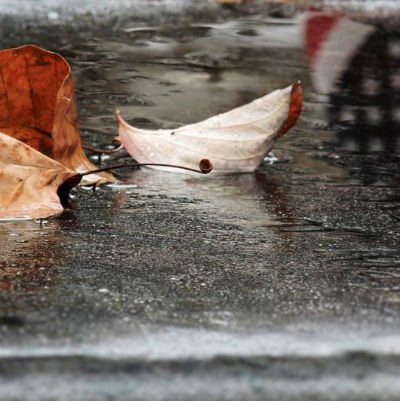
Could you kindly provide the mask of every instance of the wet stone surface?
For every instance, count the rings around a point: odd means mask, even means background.
[[[0,226],[0,400],[263,400],[267,399],[396,400],[399,394],[400,264],[400,228],[399,153],[378,151],[356,152],[343,145],[326,119],[327,99],[313,92],[296,20],[271,20],[261,14],[222,21],[146,26],[126,22],[109,30],[77,32],[64,26],[14,31],[2,36],[2,48],[31,42],[61,53],[71,65],[76,83],[81,133],[85,144],[104,148],[118,132],[113,113],[117,107],[128,121],[142,127],[170,128],[203,119],[254,99],[264,93],[302,79],[306,95],[301,122],[278,142],[274,152],[278,162],[261,166],[254,174],[209,178],[147,170],[123,172],[124,187],[102,186],[95,191],[79,188],[64,215],[42,222],[2,222]],[[121,153],[117,163],[130,159]],[[115,156],[103,163],[115,163]]]

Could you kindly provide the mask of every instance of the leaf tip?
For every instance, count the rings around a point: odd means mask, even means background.
[[[213,166],[210,160],[205,158],[201,160],[199,164],[199,168],[203,174],[207,174],[211,172],[213,168]]]
[[[121,126],[128,126],[128,125],[122,117],[120,113],[120,110],[118,109],[116,109],[114,113],[114,115],[117,121],[120,125]]]
[[[289,110],[288,115],[286,119],[278,133],[277,137],[279,138],[288,132],[296,123],[300,115],[302,109],[303,97],[303,90],[300,79],[297,82],[293,83],[290,95],[290,99]]]
[[[120,114],[120,110],[118,109],[116,109],[114,113],[114,115],[116,119],[120,124],[121,122],[122,124],[123,120]]]

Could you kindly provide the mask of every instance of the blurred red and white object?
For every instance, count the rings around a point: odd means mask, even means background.
[[[304,32],[305,48],[308,59],[314,86],[317,92],[324,94],[328,94],[335,91],[335,84],[347,68],[352,58],[358,49],[372,33],[375,29],[374,26],[354,21],[342,15],[335,13],[317,12],[309,12],[304,21]]]

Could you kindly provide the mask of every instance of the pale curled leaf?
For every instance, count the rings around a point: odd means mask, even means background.
[[[62,212],[63,208],[59,194],[64,187],[66,191],[79,183],[81,176],[72,170],[53,160],[20,141],[0,132],[0,218],[45,218]]]
[[[24,142],[30,146],[67,167],[81,173],[95,169],[94,165],[89,161],[83,151],[78,129],[74,93],[74,86],[69,65],[60,55],[32,45],[28,45],[0,51],[0,131]],[[105,173],[100,176],[91,177],[93,182],[115,181],[110,174]]]
[[[119,122],[119,136],[123,145],[135,160],[141,163],[167,163],[180,165],[192,168],[196,167],[200,159],[206,158],[212,160],[213,166],[213,173],[225,173],[250,172],[255,170],[274,145],[277,138],[285,134],[296,122],[300,114],[302,103],[302,89],[300,83],[296,83],[286,88],[275,91],[250,103],[227,112],[210,118],[201,122],[184,126],[173,130],[144,130],[133,127],[124,121],[117,111],[116,116]]]

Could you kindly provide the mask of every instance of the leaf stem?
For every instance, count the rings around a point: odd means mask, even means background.
[[[202,159],[199,164],[199,170],[187,167],[177,165],[157,163],[134,163],[122,164],[111,166],[106,167],[94,170],[79,174],[81,177],[102,172],[111,171],[116,169],[127,168],[133,168],[146,166],[165,167],[176,168],[194,172],[202,174],[207,174],[211,172],[212,166],[211,162],[207,159]]]

